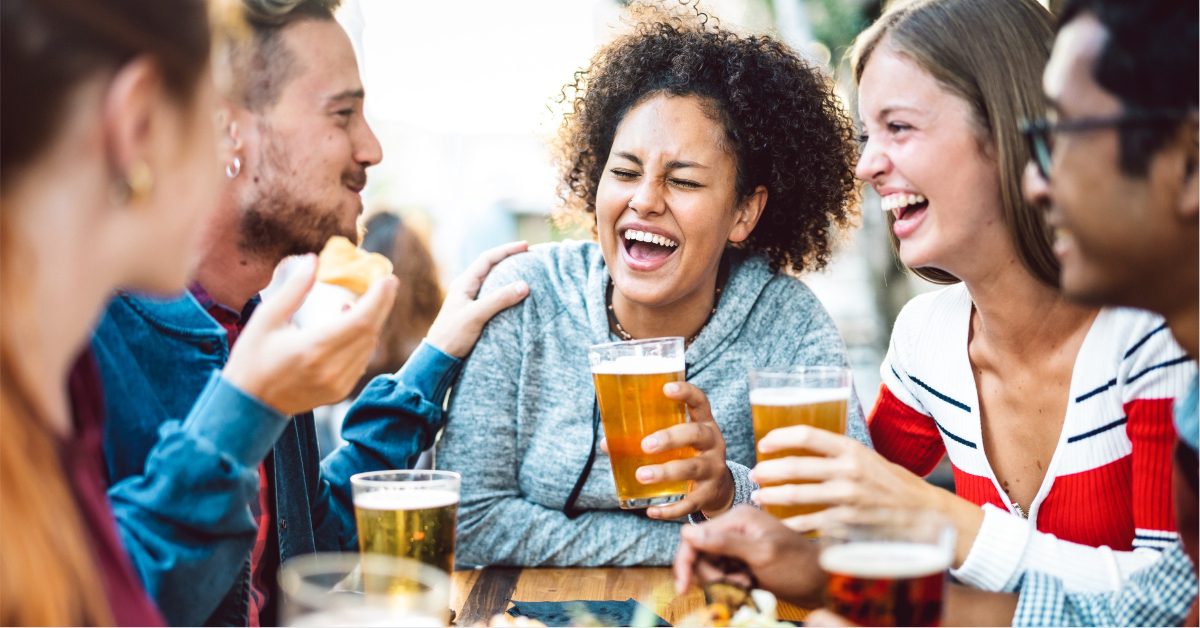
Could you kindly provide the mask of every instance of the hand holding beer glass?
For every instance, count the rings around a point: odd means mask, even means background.
[[[688,422],[684,403],[667,397],[663,391],[664,384],[684,381],[685,373],[683,338],[673,337],[602,344],[590,347],[588,353],[620,507],[625,510],[678,502],[688,491],[688,481],[669,481],[644,484],[636,478],[638,467],[661,464],[695,455],[690,449],[675,449],[646,454],[641,444],[645,437],[666,428]]]
[[[449,573],[453,572],[460,484],[460,474],[447,471],[415,470],[398,470],[355,474],[351,479],[360,551],[364,554],[379,554],[414,559]]]
[[[795,449],[764,453],[757,448],[766,435],[776,429],[800,425],[806,425],[844,435],[847,427],[848,408],[851,392],[851,372],[846,367],[798,367],[786,370],[752,369],[750,373],[750,399],[758,462],[793,456],[811,456],[820,454],[804,449]],[[764,504],[763,509],[777,518],[784,519],[823,510],[824,505],[795,505],[787,506]],[[778,486],[779,482],[760,481],[761,487]]]

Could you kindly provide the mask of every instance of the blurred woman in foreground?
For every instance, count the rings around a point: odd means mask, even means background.
[[[210,69],[209,4],[203,0],[164,3],[115,0],[101,3],[5,0],[2,10],[3,108],[0,171],[0,414],[4,436],[0,440],[1,624],[157,624],[163,621],[144,592],[119,541],[105,493],[100,424],[101,398],[93,360],[80,352],[100,310],[116,287],[125,286],[162,294],[181,291],[193,264],[201,224],[221,190],[214,117],[216,101]]]

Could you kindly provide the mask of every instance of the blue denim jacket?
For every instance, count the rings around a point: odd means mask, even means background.
[[[288,418],[231,385],[219,375],[230,354],[224,331],[189,294],[168,301],[123,293],[113,299],[92,338],[103,381],[107,412],[105,446],[110,485],[109,495],[122,539],[145,586],[171,625],[247,625],[250,554],[257,531],[249,506],[257,497],[259,463],[273,450],[275,514],[280,560],[315,551],[353,550],[357,545],[349,477],[357,472],[412,466],[421,451],[431,446],[444,421],[442,402],[461,362],[423,343],[400,372],[374,378],[350,409],[342,429],[348,443],[320,461],[311,413]]]

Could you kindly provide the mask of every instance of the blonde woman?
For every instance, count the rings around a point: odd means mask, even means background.
[[[927,507],[942,511],[959,531],[955,576],[981,589],[1006,590],[1029,569],[1056,575],[1074,590],[1112,590],[1177,540],[1170,491],[1173,398],[1181,396],[1197,370],[1157,315],[1119,308],[1096,308],[1072,303],[1057,291],[1059,267],[1042,214],[1022,198],[1019,180],[1030,155],[1018,122],[1043,112],[1040,79],[1052,38],[1052,16],[1035,1],[933,0],[903,5],[887,13],[859,37],[852,54],[865,136],[856,174],[881,196],[901,262],[924,277],[949,286],[913,299],[898,316],[882,371],[883,387],[868,420],[876,453],[847,440],[803,429],[780,430],[762,439],[761,452],[804,446],[825,456],[764,462],[752,472],[756,481],[822,480],[762,489],[756,499],[763,504],[829,503],[838,507],[789,520],[791,527],[809,530],[869,506]],[[920,481],[946,453],[954,467],[956,496]]]

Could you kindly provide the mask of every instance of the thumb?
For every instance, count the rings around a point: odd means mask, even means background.
[[[317,265],[317,259],[315,255],[309,253],[293,264],[288,276],[281,287],[258,307],[255,313],[254,319],[264,319],[269,325],[282,325],[288,322],[304,301],[315,281]]]
[[[529,285],[523,281],[517,281],[502,288],[491,292],[477,299],[472,314],[473,322],[481,326],[501,311],[523,300],[529,293]]]

